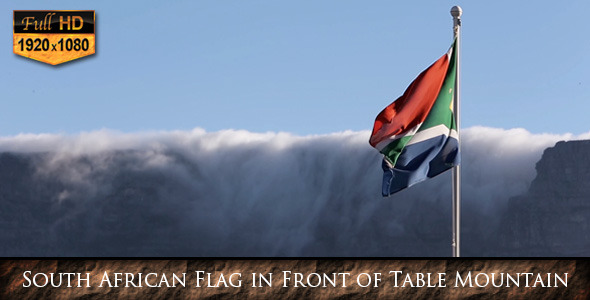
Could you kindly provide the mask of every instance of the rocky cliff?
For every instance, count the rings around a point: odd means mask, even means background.
[[[541,159],[536,165],[537,175],[526,194],[511,198],[508,204],[499,235],[505,249],[501,252],[505,255],[546,256],[590,256],[590,140],[559,142],[554,146],[545,150]]]

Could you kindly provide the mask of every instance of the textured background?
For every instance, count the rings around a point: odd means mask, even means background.
[[[242,298],[259,299],[311,299],[406,298],[471,298],[475,297],[485,299],[507,298],[526,299],[590,299],[590,261],[574,260],[375,260],[16,260],[0,262],[0,298],[5,299],[157,299],[172,298],[211,299]],[[490,274],[496,272],[522,273],[526,272],[541,273],[568,273],[568,286],[555,288],[525,288],[521,279],[521,287],[495,288],[490,284],[487,288],[454,288],[455,274],[458,270],[461,274],[484,272]],[[171,278],[172,274],[187,273],[186,287],[178,286],[174,288],[129,288],[121,287],[115,288],[99,287],[102,274],[106,271],[110,272],[112,279],[115,272],[146,273],[153,272],[164,273]],[[91,273],[91,288],[69,288],[65,287],[23,288],[24,278],[22,273],[30,269],[32,273],[69,272]],[[348,287],[308,288],[283,287],[282,274],[284,270],[305,273],[351,272],[351,276],[347,283]],[[445,288],[394,288],[391,281],[387,279],[387,272],[398,269],[405,273],[426,272],[436,273],[447,272]],[[196,276],[194,272],[200,270],[213,273],[212,278],[217,278],[221,272],[226,276],[235,272],[241,272],[243,281],[241,288],[195,288]],[[354,279],[359,273],[376,273],[383,272],[383,280],[378,287],[360,288]],[[273,276],[272,287],[252,288],[251,272],[266,274],[272,272]]]

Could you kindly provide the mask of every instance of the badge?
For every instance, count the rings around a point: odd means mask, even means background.
[[[13,13],[13,49],[15,54],[53,65],[57,65],[63,63],[87,56],[95,53],[95,12],[92,10],[65,10],[51,11],[15,10]]]

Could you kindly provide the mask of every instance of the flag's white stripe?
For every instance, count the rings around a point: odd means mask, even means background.
[[[394,135],[384,139],[375,146],[376,149],[380,151],[382,150],[393,141],[401,138],[406,136],[413,135],[417,132],[422,124],[423,123],[420,123],[405,133],[404,134]]]
[[[453,128],[450,132],[450,137],[459,140],[459,136],[457,131],[454,129]]]
[[[448,59],[449,59],[450,61],[451,57],[453,50],[453,44],[449,49],[446,54]]]
[[[415,134],[412,138],[406,145],[407,146],[421,142],[436,137],[443,135],[446,136],[451,136],[456,138],[457,136],[456,130],[451,130],[445,125],[441,124],[424,130],[419,132]]]

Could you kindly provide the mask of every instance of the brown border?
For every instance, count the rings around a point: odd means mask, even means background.
[[[141,258],[125,259],[115,258],[17,259],[0,261],[0,299],[162,299],[166,298],[183,299],[243,299],[363,299],[367,298],[390,299],[460,299],[464,298],[553,299],[590,299],[590,259],[564,259],[544,258],[522,259],[501,258],[455,259],[431,259],[321,258],[256,258],[252,259],[234,258],[188,258],[154,259]],[[546,278],[546,273],[563,274],[568,273],[567,287],[560,284],[556,287],[532,286],[532,282],[526,287],[522,276],[520,286],[494,287],[490,284],[484,287],[454,287],[457,273],[464,277],[470,272],[474,274],[527,273],[540,274]],[[157,276],[171,278],[173,273],[179,275],[186,273],[185,286],[163,287],[125,287],[122,282],[119,287],[99,287],[105,271],[114,285],[114,273],[146,274],[155,273],[150,279],[153,285]],[[90,274],[90,287],[66,287],[65,280],[61,287],[22,287],[27,284],[23,274],[30,270],[29,277],[37,273],[71,273]],[[337,281],[336,286],[316,287],[295,287],[292,283],[295,278],[291,275],[291,280],[284,288],[283,271],[299,272],[304,275],[317,274],[350,273],[346,287]],[[446,273],[445,286],[426,287],[394,286],[393,278],[388,271],[400,271],[415,277],[419,273],[428,274]],[[210,272],[213,284],[222,274],[226,277],[234,273],[241,273],[241,287],[231,287],[227,278],[228,287],[216,287],[196,286],[196,271]],[[381,273],[382,281],[376,286],[360,287],[354,279],[362,273]],[[252,287],[252,273],[273,274],[271,287]],[[363,279],[361,274],[360,283],[367,284]],[[133,282],[140,284],[135,276]]]

